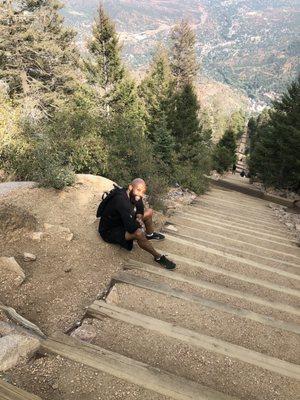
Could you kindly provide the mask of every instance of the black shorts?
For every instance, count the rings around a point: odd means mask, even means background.
[[[131,251],[133,247],[133,240],[126,240],[125,238],[125,234],[126,232],[124,228],[120,226],[112,229],[108,231],[100,231],[100,234],[102,238],[105,242],[114,244],[118,244],[129,251]]]

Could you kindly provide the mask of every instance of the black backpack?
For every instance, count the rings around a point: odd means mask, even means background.
[[[104,192],[102,196],[102,199],[98,207],[96,215],[97,218],[101,218],[102,217],[107,204],[108,204],[111,199],[117,194],[124,190],[124,189],[114,184],[114,188],[108,192]]]

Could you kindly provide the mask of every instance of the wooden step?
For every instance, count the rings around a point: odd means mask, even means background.
[[[200,197],[193,202],[193,206],[198,207],[204,207],[204,206],[213,208],[216,207],[221,207],[225,210],[234,211],[237,213],[254,216],[258,216],[260,215],[266,219],[273,220],[274,222],[275,217],[271,209],[266,206],[262,207],[252,206],[240,204],[239,202],[234,200],[225,202],[220,198],[213,198],[215,197],[208,198],[204,198]]]
[[[188,257],[182,256],[181,254],[177,254],[167,251],[170,258],[179,263],[181,262],[191,266],[196,267],[202,268],[214,273],[219,274],[225,275],[229,277],[240,281],[249,283],[259,287],[260,286],[276,292],[281,293],[299,298],[300,296],[299,290],[297,290],[269,282],[261,279],[250,277],[246,275],[234,272],[234,271],[227,270],[192,259]]]
[[[160,276],[164,277],[168,279],[189,284],[199,288],[214,291],[222,294],[240,299],[266,307],[272,308],[279,311],[289,313],[300,317],[300,309],[292,306],[274,301],[268,301],[268,300],[244,291],[240,291],[224,286],[191,277],[172,271],[172,273],[164,269],[149,264],[134,260],[130,259],[125,265],[124,268],[129,269],[137,269],[151,273]]]
[[[180,244],[184,246],[189,246],[201,251],[215,255],[220,257],[220,259],[225,258],[229,260],[240,264],[241,265],[245,265],[261,270],[270,272],[292,280],[294,282],[300,281],[300,275],[293,274],[289,272],[274,268],[245,258],[234,255],[229,252],[222,251],[207,247],[208,246],[201,245],[197,243],[193,243],[181,238],[177,236],[172,236],[169,234],[165,234],[168,241],[173,242]],[[297,295],[300,296],[300,291]]]
[[[226,230],[233,231],[233,230],[237,233],[250,235],[273,243],[282,244],[288,248],[295,248],[292,241],[285,236],[287,235],[279,234],[273,234],[260,231],[256,229],[252,229],[249,227],[242,227],[239,225],[225,222],[221,222],[212,218],[207,217],[204,215],[193,215],[187,214],[183,212],[179,212],[174,215],[176,216],[191,220],[196,223],[198,222],[202,224],[207,224],[211,226],[219,227]]]
[[[247,233],[238,231],[234,229],[227,228],[219,226],[218,223],[214,223],[214,224],[202,221],[196,221],[192,218],[188,218],[177,215],[173,215],[167,222],[167,224],[183,225],[190,228],[194,228],[199,229],[203,232],[210,234],[216,234],[224,236],[231,239],[239,240],[243,242],[261,246],[267,249],[280,251],[294,254],[299,252],[299,248],[289,241],[290,244],[284,242],[282,243],[275,242],[266,238],[261,237]]]
[[[177,288],[174,289],[167,285],[162,283],[153,282],[150,280],[124,272],[123,272],[113,277],[114,281],[132,285],[168,296],[196,303],[204,307],[205,307],[221,311],[235,316],[264,324],[273,327],[271,328],[281,329],[295,333],[300,334],[300,326],[296,324],[286,322],[274,319],[270,317],[244,309],[233,307],[227,304],[205,299],[199,295],[186,292]]]
[[[193,206],[185,206],[182,211],[187,214],[189,213],[195,215],[200,215],[198,216],[204,215],[208,216],[214,219],[221,220],[231,223],[248,226],[250,227],[257,228],[257,227],[266,230],[271,230],[275,232],[282,232],[286,230],[285,226],[282,224],[277,223],[277,224],[266,222],[262,220],[257,221],[252,219],[241,218],[238,216],[230,214],[217,212],[207,209],[203,210],[199,209],[196,210]]]
[[[227,239],[223,236],[223,241],[214,241],[206,239],[206,232],[201,232],[198,237],[190,234],[180,232],[174,232],[166,227],[163,232],[175,237],[179,237],[192,243],[203,245],[216,250],[220,250],[245,259],[260,263],[260,264],[275,268],[275,272],[279,269],[289,271],[296,274],[300,272],[300,258],[295,255],[282,252],[275,250],[275,254],[271,254],[272,257],[264,254],[257,251],[252,252],[244,249],[243,247],[233,246],[223,242]],[[272,249],[264,249],[264,253],[272,253]],[[277,258],[274,257],[278,254]]]
[[[41,398],[37,396],[27,392],[15,386],[10,384],[4,380],[0,379],[0,399],[3,400],[42,400]]]
[[[204,335],[161,320],[128,310],[100,301],[97,301],[87,309],[90,316],[99,317],[105,315],[149,329],[182,341],[194,346],[202,348],[209,351],[218,353],[228,357],[237,359],[241,361],[286,377],[298,380],[300,376],[300,366],[241,347],[210,336]]]
[[[141,362],[107,350],[91,344],[84,343],[64,335],[59,335],[58,337],[46,340],[42,342],[42,350],[46,352],[57,354],[70,359],[74,361],[115,376],[119,378],[174,399],[183,400],[237,400],[236,398],[226,395],[184,378],[165,372]]]
[[[256,199],[244,197],[238,198],[234,196],[219,195],[217,194],[206,193],[198,198],[199,199],[194,202],[199,202],[201,205],[201,200],[206,200],[206,199],[220,202],[220,204],[236,205],[240,206],[251,207],[255,208],[257,211],[261,210],[265,211],[269,211],[271,216],[272,211],[268,207],[268,203],[265,201],[260,199]]]
[[[295,248],[295,249],[291,255],[289,251],[285,251],[277,250],[273,248],[269,248],[264,246],[260,244],[256,244],[248,242],[244,240],[232,238],[227,236],[223,234],[219,234],[215,232],[208,232],[198,228],[189,226],[182,223],[170,223],[165,225],[164,229],[168,230],[171,234],[175,231],[169,227],[173,225],[177,228],[177,233],[181,235],[190,235],[186,233],[182,233],[181,230],[188,231],[194,231],[197,239],[202,240],[202,235],[207,241],[207,236],[212,236],[213,238],[217,238],[215,242],[209,242],[217,245],[221,245],[225,242],[229,242],[233,244],[237,244],[236,250],[243,250],[243,247],[245,247],[250,250],[253,250],[251,254],[255,254],[260,257],[267,257],[261,254],[266,253],[270,253],[276,256],[277,254],[281,256],[288,256],[299,260],[299,264],[292,263],[292,267],[293,266],[300,268],[300,250]],[[280,259],[269,258],[278,262]],[[238,247],[238,246],[242,246],[242,248]],[[257,253],[260,251],[262,253]]]

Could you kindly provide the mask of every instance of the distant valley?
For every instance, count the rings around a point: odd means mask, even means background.
[[[283,90],[288,82],[295,77],[299,68],[300,40],[299,21],[300,9],[299,0],[187,0],[183,1],[172,0],[104,0],[104,7],[115,22],[123,47],[124,58],[133,69],[145,68],[158,41],[167,44],[168,34],[174,23],[182,18],[187,18],[194,27],[197,37],[197,54],[202,66],[203,74],[211,78],[229,85],[242,91],[254,101],[267,102]],[[78,42],[83,49],[89,35],[99,2],[95,0],[65,0],[64,16],[67,23],[78,31]]]

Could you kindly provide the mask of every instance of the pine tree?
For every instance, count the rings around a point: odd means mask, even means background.
[[[187,20],[182,20],[180,23],[176,24],[171,33],[171,51],[170,49],[172,72],[175,78],[177,87],[186,85],[190,84],[194,84],[199,68],[196,58],[195,47],[196,39],[195,34]]]
[[[205,175],[209,173],[210,169],[211,137],[211,133],[203,129],[199,116],[200,114],[200,106],[198,101],[195,87],[197,74],[199,68],[196,60],[195,45],[195,35],[187,21],[182,21],[173,28],[171,35],[171,46],[170,53],[172,74],[174,78],[175,83],[169,108],[168,119],[168,123],[175,140],[177,180],[183,185],[189,187],[199,193],[203,192],[207,185]]]
[[[168,113],[170,98],[172,91],[172,80],[170,66],[166,50],[161,47],[156,51],[149,73],[142,82],[139,88],[140,95],[144,102],[146,122],[146,135],[153,142],[155,157],[163,163],[166,167],[171,168],[173,157],[174,139],[168,126]]]
[[[241,138],[245,131],[246,121],[246,116],[243,110],[239,110],[232,113],[229,119],[228,127],[233,133],[237,139]]]
[[[105,11],[102,4],[99,7],[98,14],[95,20],[93,28],[93,35],[88,47],[90,56],[85,63],[89,82],[92,83],[99,94],[101,96],[108,113],[109,113],[110,104],[114,101],[114,97],[117,86],[122,86],[123,82],[126,77],[125,69],[122,63],[121,56],[121,49],[114,24]]]
[[[213,164],[214,168],[217,172],[222,173],[227,171],[237,162],[236,149],[237,151],[236,135],[231,129],[227,129],[215,147],[213,153]]]
[[[265,115],[258,120],[255,134],[254,134],[250,157],[250,169],[251,173],[263,182],[267,186],[274,186],[278,188],[299,190],[300,186],[300,164],[299,160],[300,148],[300,77],[289,86],[287,92],[282,96],[280,100],[273,103],[273,108]]]
[[[174,94],[171,104],[169,116],[169,124],[176,141],[176,149],[179,153],[183,144],[190,143],[192,147],[199,136],[200,130],[199,110],[200,108],[196,93],[192,85],[188,84]]]
[[[76,65],[76,57],[77,53],[74,41],[75,32],[63,26],[63,20],[59,13],[61,6],[59,2],[55,0],[44,1],[40,0],[25,0],[21,1],[7,1],[0,4],[0,78],[8,83],[10,96],[15,99],[22,99],[29,96],[44,112],[49,106],[53,106],[60,97],[65,97],[74,91],[79,77]]]

